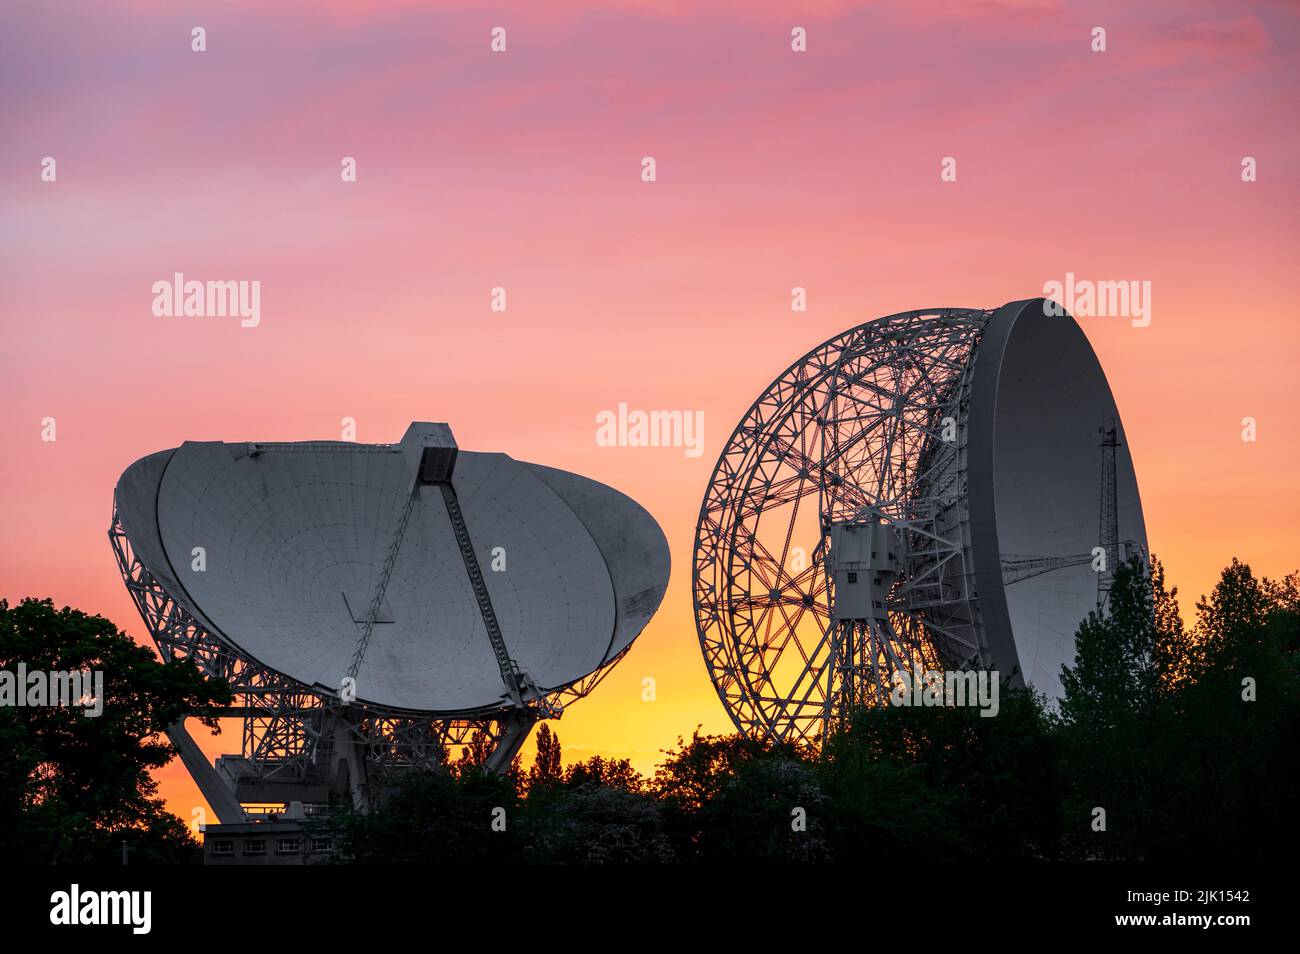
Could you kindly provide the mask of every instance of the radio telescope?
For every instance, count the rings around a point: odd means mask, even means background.
[[[1093,351],[1071,316],[1048,314],[1041,298],[990,309],[926,309],[869,321],[821,344],[788,368],[754,402],[723,448],[701,506],[693,557],[694,607],[701,646],[715,689],[738,729],[756,738],[815,743],[853,708],[884,703],[898,671],[985,669],[1059,699],[1061,666],[1073,663],[1075,630],[1090,611],[1103,610],[1115,564],[1135,554],[1145,557],[1145,531],[1133,464],[1108,384]]]
[[[117,485],[110,538],[126,585],[164,659],[185,658],[231,685],[237,704],[211,714],[243,719],[242,750],[209,764],[180,721],[168,733],[221,823],[244,821],[245,805],[350,802],[368,808],[377,782],[413,766],[433,765],[454,746],[474,746],[491,770],[504,770],[537,719],[558,718],[566,705],[588,693],[626,652],[661,603],[669,575],[669,550],[659,524],[635,502],[607,486],[578,475],[492,453],[460,451],[447,424],[413,423],[398,444],[327,442],[265,443],[191,442],[144,457],[125,470]]]

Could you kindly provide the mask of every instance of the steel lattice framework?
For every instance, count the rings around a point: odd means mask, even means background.
[[[931,308],[870,321],[826,342],[792,365],[755,401],[726,444],[711,479],[699,516],[693,562],[694,606],[702,649],[717,692],[739,730],[754,737],[814,744],[850,707],[878,702],[894,671],[918,665],[957,668],[986,665],[970,555],[970,529],[965,477],[972,357],[993,311]],[[902,569],[889,591],[887,620],[833,620],[834,584],[827,567],[832,526],[886,524],[903,554]]]

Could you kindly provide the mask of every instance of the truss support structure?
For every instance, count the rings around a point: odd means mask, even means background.
[[[243,821],[246,817],[242,807],[235,795],[189,734],[183,717],[167,729],[168,738],[177,749],[183,764],[199,788],[201,793],[221,823],[235,823]]]
[[[701,505],[694,542],[692,580],[697,633],[712,683],[737,730],[753,739],[816,747],[857,711],[887,704],[911,669],[990,672],[1011,688],[1029,686],[1060,699],[1059,672],[1075,658],[1065,638],[1096,594],[1098,612],[1106,612],[1116,567],[1126,557],[1145,552],[1141,504],[1114,402],[1097,358],[1075,321],[1044,299],[1026,299],[991,309],[922,309],[871,320],[825,341],[789,366],[751,405],[722,448]],[[1078,506],[1090,498],[1091,432],[1101,423],[1100,548]],[[1068,397],[1058,387],[1063,375],[1073,382]]]
[[[972,357],[993,311],[931,308],[868,322],[826,342],[787,369],[748,410],[721,453],[700,513],[694,550],[693,583],[697,630],[713,684],[738,730],[752,737],[815,745],[852,707],[878,701],[893,674],[918,662],[958,669],[988,666],[970,551],[970,525],[965,482]],[[846,618],[836,612],[837,574],[829,564],[833,528],[862,523],[883,524],[897,541],[899,565],[879,612]]]
[[[1097,577],[1097,605],[1099,613],[1106,610],[1117,564],[1120,560],[1119,545],[1116,458],[1116,450],[1120,445],[1117,422],[1112,421],[1100,429],[1100,445],[1102,454],[1099,534],[1105,562]]]

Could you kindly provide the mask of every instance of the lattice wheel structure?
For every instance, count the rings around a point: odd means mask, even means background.
[[[993,311],[931,308],[867,322],[816,347],[779,376],[752,405],[721,452],[701,507],[693,558],[694,607],[703,654],[718,694],[738,729],[752,737],[814,744],[854,706],[879,704],[896,672],[916,667],[958,669],[985,665],[970,554],[970,526],[965,479],[972,358]],[[838,528],[870,528],[871,555],[898,561],[895,570],[873,576],[884,603],[874,614],[838,611],[832,542]]]

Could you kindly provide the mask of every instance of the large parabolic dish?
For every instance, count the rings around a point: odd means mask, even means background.
[[[346,677],[352,677],[356,703],[396,712],[449,714],[497,712],[572,687],[620,657],[656,610],[666,588],[670,563],[665,539],[655,520],[631,499],[593,480],[497,454],[450,450],[452,464],[444,480],[425,472],[425,446],[436,449],[445,425],[414,424],[398,444],[193,442],[143,458],[124,471],[116,491],[117,519],[137,558],[162,588],[200,625],[232,650],[325,697],[339,696]],[[486,592],[475,592],[473,561]]]
[[[1142,510],[1127,440],[1103,371],[1077,323],[1035,298],[994,309],[927,309],[870,321],[823,343],[791,366],[754,402],[723,450],[702,504],[694,554],[693,581],[698,632],[712,681],[737,727],[756,737],[814,742],[849,709],[882,701],[896,672],[924,668],[996,670],[1005,679],[1059,698],[1061,666],[1073,663],[1075,632],[1090,611],[1104,610],[1115,563],[1147,552]]]
[[[628,650],[662,601],[670,571],[665,537],[654,519],[630,498],[588,478],[494,453],[462,452],[446,424],[413,423],[399,443],[307,442],[191,442],[141,458],[125,470],[117,485],[110,538],[128,591],[165,660],[185,659],[230,685],[233,706],[194,714],[242,718],[241,749],[210,762],[179,720],[166,731],[221,823],[246,823],[269,805],[330,807],[344,800],[365,811],[398,774],[459,758],[505,772],[531,728],[590,692]]]

